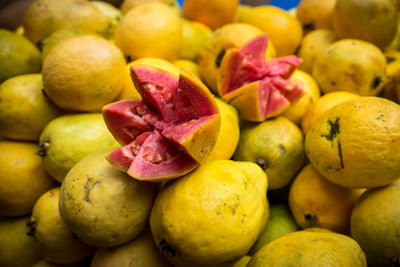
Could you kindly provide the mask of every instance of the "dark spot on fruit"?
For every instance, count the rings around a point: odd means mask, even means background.
[[[217,68],[219,68],[222,62],[222,60],[226,52],[227,51],[223,50],[217,55],[215,62],[215,66],[216,64]]]
[[[305,216],[304,217],[307,222],[311,224],[315,223],[314,222],[318,221],[318,217],[315,215],[313,214],[307,213],[303,215]]]
[[[86,177],[86,181],[84,185],[85,194],[84,199],[85,202],[90,203],[90,199],[89,197],[90,191],[89,184],[92,179],[93,178]]]
[[[49,191],[49,196],[52,197],[54,196],[54,192],[53,191]]]
[[[377,89],[381,83],[383,81],[381,77],[377,76],[379,77],[376,77],[373,81],[371,86],[373,89]]]
[[[40,149],[35,154],[41,157],[45,157],[47,152],[50,148],[50,140],[46,141],[45,141],[39,144]]]
[[[177,255],[177,251],[171,247],[165,239],[162,239],[159,244],[160,252],[163,255],[167,257],[175,257]]]
[[[332,81],[331,80],[331,85],[334,86],[336,86],[336,82]]]
[[[386,63],[389,64],[393,62],[394,60],[395,62],[395,58],[391,57],[386,57]]]
[[[330,128],[329,129],[329,134],[327,135],[321,135],[321,137],[323,137],[330,141],[333,141],[340,132],[340,123],[339,125],[340,118],[338,117],[333,121],[328,119],[328,123]]]
[[[333,52],[333,50],[328,50],[326,53],[326,55],[331,55]]]
[[[256,159],[255,163],[259,165],[263,170],[266,170],[269,166],[269,165],[266,160],[262,158],[257,158],[259,159]]]
[[[356,42],[352,41],[351,44],[352,45],[356,45]]]
[[[40,39],[37,43],[37,46],[40,51],[42,52],[43,50],[44,42],[43,38],[41,41]]]
[[[37,224],[37,222],[33,221],[28,221],[26,224],[26,225],[29,229],[29,231],[27,233],[28,236],[34,236]]]
[[[287,152],[286,148],[282,145],[280,145],[278,146],[281,156],[282,154],[282,156],[286,154]]]
[[[344,168],[344,164],[342,152],[341,144],[339,140],[338,141],[338,149],[340,160],[340,165],[342,169]]]
[[[384,116],[384,114],[383,113],[379,113],[377,117],[375,118],[378,120],[385,121]]]
[[[306,31],[311,31],[315,29],[315,23],[316,22],[313,21],[303,24],[303,30]]]

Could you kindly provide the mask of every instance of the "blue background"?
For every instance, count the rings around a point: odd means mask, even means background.
[[[300,1],[301,0],[272,0],[271,3],[271,4],[282,8],[287,10],[291,8],[296,7]],[[179,4],[182,5],[183,0],[178,0]],[[325,0],[320,0],[323,1]]]

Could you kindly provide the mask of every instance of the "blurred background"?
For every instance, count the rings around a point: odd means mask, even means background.
[[[25,9],[33,0],[0,0],[0,28],[6,28],[11,30],[15,30],[18,26],[22,24],[22,19],[23,13]],[[287,10],[296,6],[299,2],[299,0],[241,0],[240,2],[243,4],[256,6],[257,5],[264,5],[269,4],[277,6]],[[122,0],[103,0],[117,6],[121,4]],[[183,2],[185,0],[177,0],[181,6]]]

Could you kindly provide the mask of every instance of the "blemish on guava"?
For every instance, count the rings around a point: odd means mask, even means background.
[[[329,124],[329,134],[327,135],[321,135],[321,137],[323,137],[330,141],[333,141],[340,132],[340,119],[338,116],[334,121],[329,119],[328,119],[327,123]]]
[[[315,29],[315,22],[313,21],[309,22],[308,22],[304,24],[303,25],[303,30],[306,31],[311,31]]]
[[[159,242],[160,253],[165,256],[168,257],[174,257],[178,254],[176,250],[171,247],[165,239],[161,239],[160,244]]]
[[[85,202],[90,203],[89,195],[90,191],[89,187],[89,183],[92,179],[93,178],[86,177],[86,181],[84,185],[85,194],[84,199]]]
[[[50,148],[50,140],[46,140],[48,141],[45,141],[39,144],[40,149],[35,154],[42,157],[45,157],[47,152]]]
[[[29,229],[27,233],[28,236],[34,236],[37,224],[37,222],[33,221],[31,221],[31,220],[27,222],[26,225]]]
[[[226,52],[227,51],[223,50],[217,55],[215,62],[215,66],[216,64],[217,68],[219,68],[222,62],[222,60]]]
[[[257,158],[259,159],[256,159],[255,163],[259,165],[263,170],[266,170],[269,166],[269,165],[266,160],[262,158]]]
[[[281,156],[285,155],[287,152],[286,148],[282,145],[280,145],[278,146]]]
[[[336,86],[336,82],[332,81],[331,80],[331,85],[334,86]]]
[[[380,112],[376,118],[378,120],[385,121],[384,116],[383,112],[382,114],[381,111],[378,112]]]
[[[386,63],[389,64],[393,62],[394,60],[395,62],[395,58],[391,57],[386,57]]]
[[[307,223],[309,223],[311,225],[318,221],[318,217],[315,214],[307,213],[303,215],[305,216],[304,217]]]
[[[341,144],[339,140],[338,141],[338,149],[340,160],[340,165],[342,169],[344,168],[344,164],[342,150]]]
[[[375,78],[372,83],[371,86],[372,89],[377,89],[382,82],[383,82],[382,78],[378,76],[378,77]]]

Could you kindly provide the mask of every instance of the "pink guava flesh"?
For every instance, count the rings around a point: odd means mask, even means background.
[[[268,35],[262,35],[252,40],[240,49],[234,51],[230,57],[220,92],[223,96],[227,96],[232,92],[250,83],[259,81],[259,101],[260,113],[266,118],[280,114],[290,103],[295,101],[303,95],[303,89],[287,80],[292,74],[296,68],[302,61],[295,56],[288,56],[266,61],[265,58],[265,53],[268,46]]]
[[[188,153],[182,143],[210,120],[219,115],[217,109],[212,105],[210,99],[198,92],[198,88],[183,76],[177,77],[167,72],[145,66],[134,66],[131,70],[132,79],[143,100],[124,100],[107,105],[103,109],[103,116],[108,128],[113,135],[123,146],[112,152],[107,156],[108,160],[119,169],[140,180],[147,180],[156,181],[176,178],[190,171],[200,164]]]

